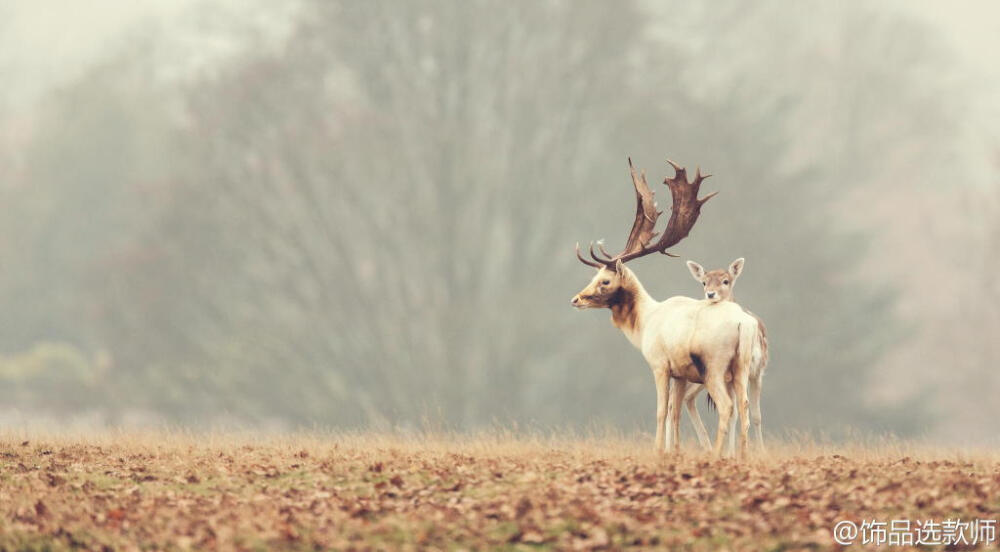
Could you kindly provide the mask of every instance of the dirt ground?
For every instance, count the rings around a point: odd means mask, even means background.
[[[270,436],[164,433],[142,434],[118,433],[86,436],[0,435],[0,550],[162,550],[185,549],[234,550],[398,550],[569,549],[764,550],[837,549],[832,530],[839,522],[945,520],[996,520],[1000,515],[1000,454],[961,452],[899,444],[868,447],[777,445],[741,464],[729,459],[716,462],[693,450],[679,456],[655,455],[647,439],[484,436],[392,436],[371,434]]]

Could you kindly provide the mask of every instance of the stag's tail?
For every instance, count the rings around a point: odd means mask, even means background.
[[[739,339],[737,352],[739,365],[748,378],[754,376],[757,372],[763,360],[764,354],[764,347],[758,325],[755,320],[754,322],[744,321],[739,326]]]
[[[737,377],[739,373],[743,373],[745,378],[758,378],[761,370],[767,365],[767,345],[766,336],[756,320],[751,322],[745,321],[739,324],[737,349],[735,353],[735,361],[730,365],[734,372],[732,376]],[[716,406],[710,395],[706,392],[706,399],[709,409],[714,410]]]
[[[745,311],[756,319],[758,329],[757,344],[760,350],[760,355],[756,359],[750,374],[751,378],[759,380],[763,375],[769,362],[768,341],[766,326],[762,320],[751,312]]]

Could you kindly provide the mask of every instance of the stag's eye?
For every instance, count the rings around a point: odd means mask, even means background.
[[[611,284],[610,280],[604,280],[601,284],[606,286]]]
[[[729,281],[728,280],[724,280],[723,283],[725,285],[729,285]]]

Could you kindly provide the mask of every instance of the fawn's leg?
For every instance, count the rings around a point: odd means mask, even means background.
[[[695,383],[689,386],[684,399],[685,404],[700,445],[707,450],[711,450],[711,443],[705,426],[697,409],[696,402],[697,397],[704,388],[703,385]]]

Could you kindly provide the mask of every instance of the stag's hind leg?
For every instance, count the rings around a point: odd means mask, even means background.
[[[761,451],[765,450],[762,432],[762,417],[760,404],[762,387],[762,375],[755,378],[751,378],[749,382],[749,387],[750,413],[752,425],[754,426],[757,443]]]
[[[748,432],[750,423],[748,405],[749,402],[747,390],[748,384],[746,376],[741,377],[734,377],[733,386],[733,396],[739,415],[739,445],[738,458],[746,458],[748,451]],[[733,418],[736,418],[734,413]]]
[[[716,437],[713,449],[713,457],[717,459],[721,457],[727,434],[729,430],[730,420],[734,404],[730,397],[724,377],[724,369],[719,369],[715,371],[709,370],[705,380],[705,387],[716,406],[718,412],[719,420]]]

